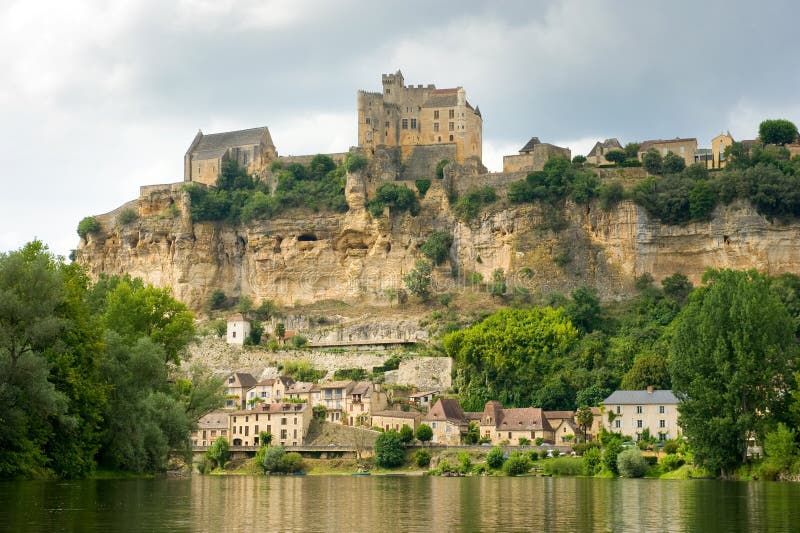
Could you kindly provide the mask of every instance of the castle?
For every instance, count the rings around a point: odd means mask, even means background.
[[[358,91],[358,146],[373,151],[377,146],[400,147],[403,162],[410,158],[416,146],[453,145],[455,162],[460,163],[471,157],[482,159],[482,119],[479,107],[474,108],[467,100],[463,87],[438,89],[433,85],[405,85],[402,72],[398,70],[395,74],[382,74],[382,93]]]

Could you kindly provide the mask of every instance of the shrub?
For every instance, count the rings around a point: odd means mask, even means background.
[[[430,293],[432,281],[432,268],[431,264],[425,261],[418,261],[410,273],[402,278],[408,291],[426,302],[430,297]]]
[[[662,458],[661,463],[662,467],[664,471],[672,471],[677,469],[685,464],[685,460],[676,454],[670,454]]]
[[[684,171],[686,167],[684,158],[670,151],[663,157],[662,163],[661,172],[665,174],[675,174]]]
[[[533,450],[527,451],[526,454],[531,462],[536,461],[539,459],[539,455],[537,451]]]
[[[472,468],[472,464],[470,456],[467,452],[462,452],[458,454],[459,466],[459,472],[464,473],[470,472]]]
[[[411,442],[414,438],[414,432],[412,428],[404,423],[400,430],[399,434],[402,442],[406,444]]]
[[[629,448],[619,453],[617,457],[617,468],[619,473],[622,477],[633,478],[643,477],[647,469],[647,463],[644,458],[638,450],[634,448]]]
[[[487,455],[486,461],[489,467],[496,469],[501,469],[505,461],[505,454],[503,448],[499,446],[494,446]]]
[[[375,459],[377,466],[385,468],[393,468],[399,466],[403,463],[404,448],[401,436],[398,432],[391,430],[378,435],[374,445]]]
[[[624,151],[619,149],[618,149],[608,151],[605,155],[605,159],[613,163],[618,164],[622,163],[626,158],[627,160],[627,155]]]
[[[433,433],[432,429],[429,425],[425,424],[421,424],[421,425],[417,427],[415,434],[416,438],[423,443],[430,441],[433,437]]]
[[[118,225],[123,226],[133,222],[139,219],[139,215],[137,211],[131,208],[123,209],[117,217],[117,221]]]
[[[463,221],[467,222],[475,218],[479,213],[482,207],[497,201],[497,196],[494,190],[490,186],[485,186],[478,189],[472,189],[456,200],[452,207],[454,214]]]
[[[453,241],[452,236],[448,233],[440,231],[435,231],[430,234],[422,245],[421,250],[426,257],[435,265],[439,265],[446,260]]]
[[[79,223],[77,227],[77,232],[80,237],[86,238],[88,234],[93,233],[100,232],[101,226],[98,220],[94,216],[90,216],[82,219]]]
[[[214,333],[220,338],[225,338],[227,331],[227,324],[225,320],[215,320],[209,324],[210,330]]]
[[[296,452],[290,452],[281,457],[278,463],[278,467],[281,472],[290,473],[301,471],[303,467],[303,460],[301,455]]]
[[[530,445],[531,442],[530,439],[524,437],[520,437],[518,440],[519,447],[520,446],[526,446]]]
[[[599,189],[599,201],[601,209],[608,211],[615,206],[618,202],[622,200],[624,196],[624,190],[622,184],[616,181],[607,184],[601,185]]]
[[[280,446],[269,446],[264,448],[261,465],[265,472],[276,472],[280,471],[280,461],[286,453],[284,447],[279,445]]]
[[[385,207],[399,211],[408,211],[415,216],[419,210],[419,205],[417,199],[412,190],[405,185],[398,185],[394,183],[383,183],[378,187],[374,198],[367,203],[366,208],[373,216],[381,216]]]
[[[294,348],[301,348],[305,347],[308,343],[308,339],[304,336],[298,334],[293,337],[291,341]]]
[[[427,179],[419,179],[415,180],[415,185],[421,197],[424,197],[431,185],[431,180],[426,178]]]
[[[581,155],[575,155],[572,160],[573,164],[580,165],[584,164],[587,160],[585,156]]]
[[[347,172],[356,172],[366,167],[367,163],[366,157],[360,154],[351,153],[347,153],[344,158],[344,167]]]
[[[607,470],[615,474],[618,474],[618,467],[617,458],[622,450],[621,441],[617,438],[612,438],[606,443],[602,458],[603,465]]]
[[[598,447],[592,447],[585,450],[582,456],[583,470],[584,475],[591,476],[595,475],[600,469],[602,465],[603,459],[602,453]]]
[[[427,467],[430,465],[431,457],[429,452],[425,450],[417,450],[414,454],[414,461],[417,466],[422,467]]]
[[[526,473],[530,470],[531,466],[529,459],[524,455],[517,452],[513,452],[503,465],[503,471],[510,476],[517,476]]]
[[[545,472],[553,475],[572,476],[576,476],[581,475],[584,469],[583,466],[583,460],[579,458],[567,457],[559,457],[557,458],[546,462],[544,466]]]
[[[669,454],[673,454],[677,453],[679,446],[679,442],[676,440],[670,440],[666,442],[665,441],[663,449],[665,453]]]
[[[215,289],[212,293],[209,299],[209,305],[212,310],[221,309],[226,305],[227,301],[227,297],[225,293],[219,289]]]
[[[663,159],[660,153],[656,149],[651,148],[644,153],[642,160],[643,165],[646,171],[651,174],[660,174],[662,171],[662,165]]]
[[[492,275],[492,281],[488,288],[489,294],[496,297],[500,297],[505,295],[507,291],[507,285],[506,280],[503,269],[496,269]]]
[[[626,159],[622,162],[620,166],[625,167],[642,167],[642,162],[637,159],[635,156],[634,158],[630,158]]]

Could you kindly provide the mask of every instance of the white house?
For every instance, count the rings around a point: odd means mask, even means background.
[[[622,433],[624,435],[632,435],[637,441],[646,427],[651,435],[661,440],[675,439],[681,431],[678,425],[678,407],[680,402],[670,390],[657,390],[650,387],[646,390],[619,390],[614,392],[602,402],[606,412],[610,413],[608,422],[610,431]]]
[[[245,340],[249,335],[251,330],[250,322],[241,313],[237,313],[228,318],[227,323],[227,333],[226,340],[228,344],[232,344],[242,346]]]

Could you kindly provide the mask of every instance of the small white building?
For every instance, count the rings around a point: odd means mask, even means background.
[[[251,327],[249,320],[247,320],[243,314],[237,313],[228,318],[227,323],[227,333],[226,340],[228,344],[243,346],[245,339],[250,335]]]

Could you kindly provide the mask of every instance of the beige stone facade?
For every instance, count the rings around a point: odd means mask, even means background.
[[[264,168],[278,156],[268,128],[263,127],[205,135],[199,130],[184,156],[184,181],[202,183],[208,185],[215,185],[223,162],[229,160],[234,160],[251,174],[258,172]]]
[[[231,446],[258,446],[259,432],[266,431],[272,435],[272,444],[277,444],[285,446],[295,446],[302,445],[307,434],[312,417],[311,409],[306,403],[275,403],[271,404],[261,404],[258,409],[236,411],[229,414],[229,430]]]
[[[469,157],[482,158],[482,119],[478,108],[473,108],[467,100],[463,87],[438,89],[433,85],[405,85],[402,73],[398,71],[393,74],[383,74],[382,79],[382,93],[359,91],[357,99],[358,111],[358,145],[371,151],[380,146],[401,147],[401,158],[407,159],[417,146],[451,144],[455,146],[456,162],[462,163]]]
[[[730,133],[725,133],[717,136],[712,139],[711,143],[712,159],[710,168],[724,168],[726,164],[725,155],[725,149],[733,144],[734,140]]]
[[[235,410],[246,409],[247,393],[257,383],[255,378],[250,373],[234,372],[225,378],[224,386],[226,387],[227,397],[224,409]]]
[[[440,398],[431,408],[427,414],[422,418],[422,423],[430,426],[433,432],[433,437],[431,442],[438,444],[453,445],[457,445],[461,443],[461,435],[466,432],[468,426],[468,422],[465,414],[457,400],[446,398]]]
[[[611,431],[629,435],[638,441],[645,428],[649,429],[650,435],[661,440],[676,439],[681,432],[678,423],[678,411],[679,401],[670,390],[655,390],[651,388],[640,391],[615,391],[602,403],[607,416],[607,428]]]
[[[541,171],[548,160],[554,157],[561,157],[571,160],[571,153],[570,149],[561,147],[547,143],[543,143],[536,137],[532,137],[520,150],[518,155],[503,156],[503,173]]]
[[[586,156],[587,163],[599,165],[604,164],[609,164],[609,161],[604,157],[608,152],[614,150],[622,150],[624,149],[618,139],[614,138],[610,138],[603,141],[598,141],[589,152]]]
[[[677,138],[665,140],[661,139],[657,140],[650,140],[642,142],[638,152],[638,159],[642,161],[644,153],[651,149],[655,149],[662,157],[671,152],[681,156],[685,161],[687,166],[694,164],[695,160],[695,153],[697,150],[697,142],[696,138]]]
[[[374,428],[380,428],[386,431],[392,430],[399,431],[403,425],[408,425],[412,430],[416,430],[421,421],[422,414],[414,411],[377,411],[372,414],[370,426]]]
[[[198,422],[198,427],[191,432],[191,437],[192,446],[211,446],[218,438],[223,437],[228,438],[228,419],[229,413],[222,411],[214,411],[203,416]]]
[[[387,405],[387,395],[381,390],[379,385],[366,381],[362,381],[355,384],[345,398],[344,414],[342,422],[350,426],[371,426],[371,413],[385,409]]]
[[[249,390],[247,394],[247,409],[258,409],[260,404],[265,403],[279,403],[288,396],[286,391],[295,383],[292,378],[285,376],[281,376],[277,378],[262,380]]]
[[[485,407],[479,427],[481,438],[489,439],[492,444],[510,444],[515,445],[520,443],[520,439],[525,439],[532,443],[540,438],[547,442],[553,443],[553,430],[543,412],[541,408],[504,408],[499,401],[488,401]]]

